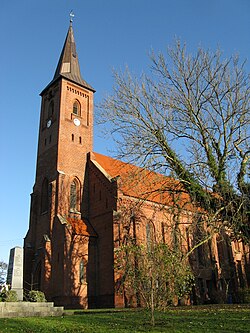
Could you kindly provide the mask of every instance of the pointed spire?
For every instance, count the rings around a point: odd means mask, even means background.
[[[56,70],[53,79],[50,83],[45,89],[46,89],[55,81],[59,78],[63,77],[69,80],[95,92],[95,90],[82,78],[77,54],[72,25],[72,13],[70,21],[70,24],[64,45],[62,50]]]

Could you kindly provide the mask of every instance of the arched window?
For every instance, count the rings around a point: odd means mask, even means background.
[[[79,280],[82,285],[86,280],[86,267],[85,262],[83,259],[80,261],[79,272]]]
[[[81,114],[81,110],[80,103],[76,100],[73,104],[73,114],[80,116]]]
[[[42,268],[41,261],[39,261],[36,266],[33,276],[33,286],[34,290],[41,290],[41,276]]]
[[[146,224],[146,241],[147,249],[150,253],[151,252],[154,240],[154,229],[153,224],[149,222],[149,223]]]
[[[80,202],[80,184],[78,180],[76,179],[74,179],[71,184],[70,187],[70,210],[75,212],[79,210]]]
[[[41,199],[41,213],[46,213],[48,211],[49,205],[49,185],[48,180],[49,179],[45,178],[42,184]]]
[[[219,262],[221,266],[225,260],[224,245],[224,243],[222,237],[218,236],[217,239],[217,247]]]
[[[74,180],[71,184],[70,189],[70,210],[76,210],[77,200],[77,185],[75,181]]]

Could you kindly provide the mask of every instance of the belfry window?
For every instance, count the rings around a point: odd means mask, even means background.
[[[80,116],[81,114],[81,109],[80,111],[81,107],[80,109],[80,103],[76,100],[73,104],[73,114]]]

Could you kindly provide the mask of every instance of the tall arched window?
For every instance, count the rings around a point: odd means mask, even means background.
[[[73,114],[80,116],[81,114],[81,109],[79,101],[76,100],[73,104]]]
[[[70,190],[70,210],[75,210],[77,209],[76,205],[77,207],[77,186],[76,181],[74,181],[71,183]]]
[[[41,261],[39,261],[36,266],[35,271],[33,275],[33,286],[35,290],[41,290],[41,276],[42,268]]]
[[[80,207],[80,184],[79,180],[75,178],[71,183],[70,186],[70,198],[69,202],[70,206],[70,210],[73,212],[75,212],[79,211]]]
[[[48,211],[49,207],[49,185],[48,180],[49,179],[45,178],[42,184],[41,199],[41,213],[46,213]]]
[[[84,260],[83,258],[80,262],[79,271],[79,279],[81,284],[83,284],[86,280],[86,265]]]
[[[146,241],[147,249],[150,253],[151,252],[154,241],[154,229],[153,224],[149,222],[149,223],[146,224]]]

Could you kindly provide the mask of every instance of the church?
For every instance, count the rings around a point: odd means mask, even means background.
[[[24,290],[40,290],[45,293],[46,299],[69,308],[128,307],[124,295],[116,291],[119,278],[114,265],[115,249],[121,245],[125,232],[132,233],[135,240],[141,243],[154,239],[169,242],[169,228],[173,219],[174,191],[161,190],[178,186],[177,182],[173,179],[141,169],[133,165],[93,152],[93,127],[94,97],[95,89],[83,79],[80,69],[71,21],[66,38],[53,79],[41,93],[41,107],[37,159],[35,184],[31,196],[31,202],[29,228],[24,240]],[[197,249],[191,259],[196,281],[196,292],[201,295],[206,290],[211,293],[215,290],[224,292],[228,287],[235,298],[239,289],[249,286],[249,249],[241,242],[221,242],[215,237],[209,244]],[[183,204],[181,216],[181,228],[184,235],[195,211],[186,194],[178,192],[178,198]],[[188,248],[188,236],[183,243],[183,248]],[[202,256],[206,252],[206,261]]]

